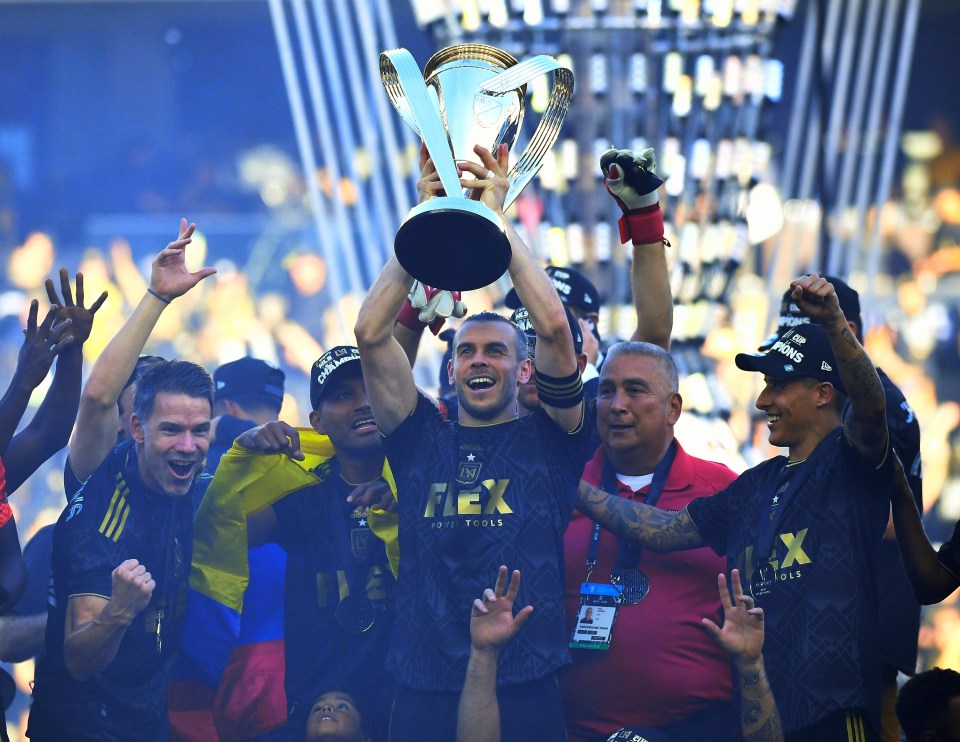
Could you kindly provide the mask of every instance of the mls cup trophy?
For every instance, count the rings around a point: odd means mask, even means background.
[[[512,149],[522,124],[527,83],[542,75],[553,71],[553,84],[549,103],[528,145],[507,176],[510,184],[504,207],[509,206],[538,171],[555,141],[573,95],[573,74],[551,57],[542,54],[521,63],[504,51],[483,44],[469,43],[444,48],[430,58],[422,75],[412,55],[405,48],[384,52],[380,57],[381,78],[390,99],[402,118],[421,136],[434,163],[446,196],[430,199],[411,210],[395,237],[395,254],[406,271],[426,285],[449,290],[471,290],[491,284],[505,272],[511,260],[511,248],[500,219],[489,207],[465,197],[455,162],[478,159],[472,149],[477,143],[494,153],[502,142]]]

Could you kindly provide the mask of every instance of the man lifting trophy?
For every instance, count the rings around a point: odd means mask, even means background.
[[[444,48],[430,58],[422,75],[412,55],[404,48],[381,53],[380,68],[383,85],[400,116],[420,135],[435,166],[446,195],[425,201],[411,210],[395,237],[395,254],[407,273],[428,286],[453,291],[473,290],[491,284],[505,272],[511,261],[511,249],[500,218],[488,207],[463,195],[457,162],[478,162],[473,147],[478,144],[495,153],[502,143],[512,149],[521,128],[527,84],[541,75],[553,72],[553,84],[549,103],[530,141],[507,176],[510,184],[504,207],[508,207],[540,169],[545,156],[555,142],[573,94],[573,73],[550,56],[540,55],[521,63],[504,51],[483,44],[469,43]]]

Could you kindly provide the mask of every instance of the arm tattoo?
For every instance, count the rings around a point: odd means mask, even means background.
[[[578,508],[585,514],[616,535],[629,539],[658,553],[696,548],[704,545],[704,541],[686,509],[676,512],[662,510],[607,493],[581,480],[578,492]]]
[[[741,701],[741,730],[743,742],[783,742],[783,733],[780,716],[762,664],[757,667],[746,670],[738,670]]]
[[[887,444],[887,428],[885,418],[886,399],[882,384],[871,360],[847,327],[841,331],[841,339],[856,353],[852,358],[846,357],[841,353],[836,354],[840,373],[850,401],[850,409],[844,422],[850,441],[864,453],[881,455]]]

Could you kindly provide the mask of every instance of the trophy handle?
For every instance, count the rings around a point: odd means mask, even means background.
[[[452,148],[438,110],[433,104],[421,72],[410,52],[403,48],[380,53],[380,70],[382,82],[391,101],[402,118],[418,133],[425,143],[447,194],[462,194],[459,175],[452,156]]]
[[[509,68],[483,83],[481,87],[486,93],[503,94],[519,88],[545,73],[553,71],[553,84],[548,105],[542,116],[533,136],[523,153],[508,175],[510,185],[505,201],[504,210],[511,204],[542,166],[543,160],[557,139],[562,122],[568,112],[573,93],[574,81],[572,72],[549,55],[538,55]]]

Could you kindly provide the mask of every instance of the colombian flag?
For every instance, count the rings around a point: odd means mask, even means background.
[[[235,444],[223,457],[195,517],[193,554],[179,666],[169,690],[170,739],[179,740],[247,739],[282,725],[286,720],[286,700],[284,689],[283,603],[285,552],[274,544],[248,549],[246,517],[276,502],[288,494],[320,482],[311,470],[336,454],[328,438],[310,429],[298,429],[305,461],[299,463],[282,454],[255,454]],[[397,516],[378,509],[371,509],[369,520],[372,531],[385,542],[394,576],[398,565]],[[396,484],[385,459],[383,475],[396,496]]]

